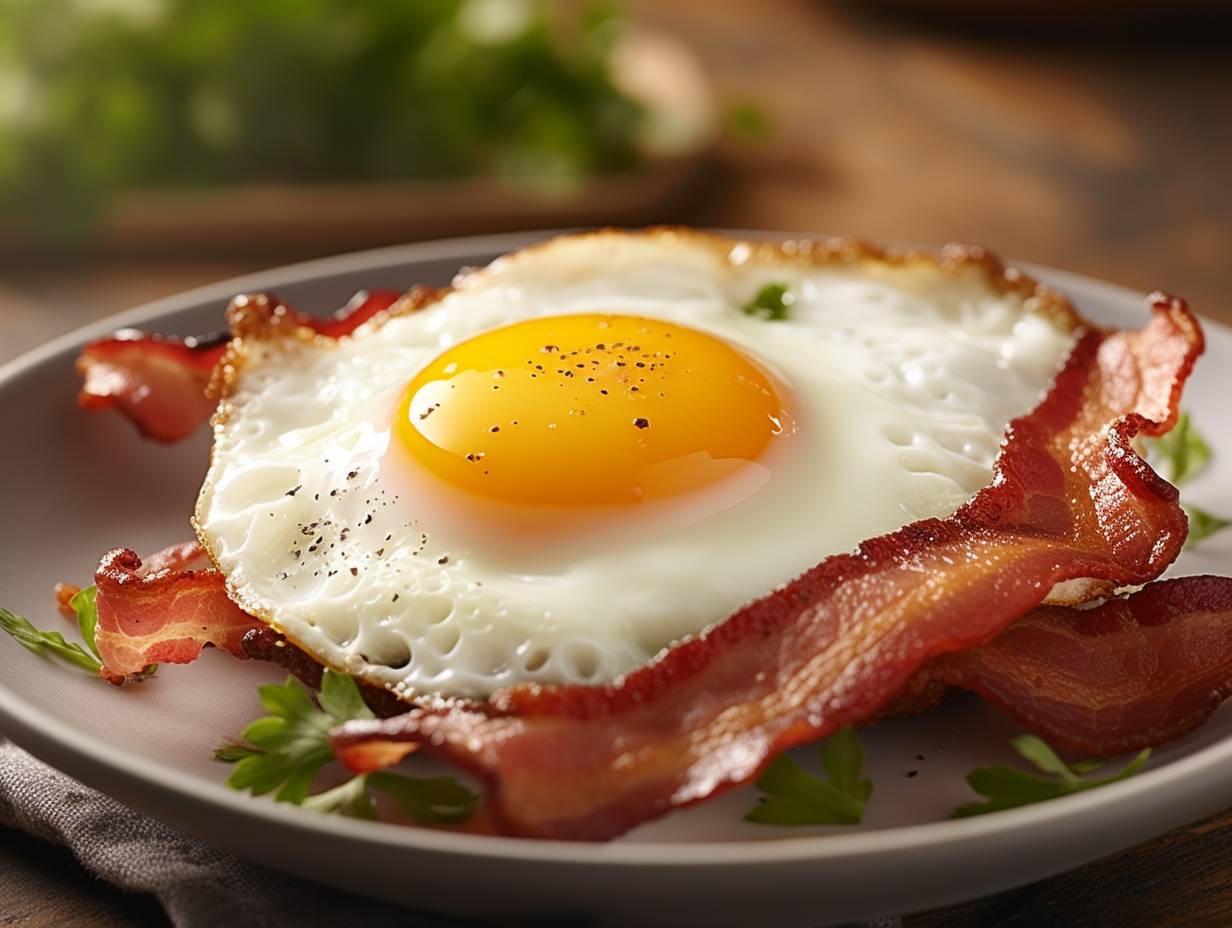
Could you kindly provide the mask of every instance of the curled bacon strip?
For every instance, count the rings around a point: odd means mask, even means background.
[[[1019,723],[1058,744],[1090,755],[1105,756],[1150,746],[1175,738],[1200,725],[1232,691],[1232,578],[1199,576],[1152,583],[1134,595],[1085,610],[1043,606],[1023,617],[983,647],[939,658],[922,672],[928,679],[974,691]]]
[[[184,439],[209,418],[215,404],[204,394],[214,366],[221,357],[229,337],[226,333],[202,338],[179,339],[128,329],[87,345],[75,363],[84,381],[77,401],[82,408],[93,411],[115,408],[132,422],[145,437],[168,443]]]
[[[97,618],[95,642],[103,664],[100,676],[117,685],[152,663],[189,663],[197,658],[205,644],[212,644],[242,658],[246,656],[241,643],[245,633],[261,624],[229,600],[222,576],[212,566],[196,541],[165,549],[150,557],[145,564],[133,551],[119,547],[104,555],[95,573]]]
[[[127,329],[86,346],[75,364],[84,381],[78,399],[80,407],[93,411],[115,408],[136,425],[145,437],[168,443],[184,439],[209,418],[216,403],[205,395],[214,367],[223,355],[230,336],[226,331],[211,336],[179,338]],[[380,290],[360,293],[330,319],[320,319],[296,313],[297,322],[329,337],[342,337],[393,305],[401,296],[395,291]]]
[[[497,693],[485,710],[422,708],[396,718],[346,724],[333,734],[335,750],[349,768],[365,772],[395,762],[415,743],[476,774],[486,781],[495,818],[508,833],[534,837],[600,840],[753,779],[779,751],[874,717],[929,659],[984,643],[1039,603],[1060,582],[1093,577],[1101,591],[1154,579],[1176,556],[1187,532],[1176,491],[1134,453],[1131,442],[1138,434],[1161,434],[1174,422],[1180,391],[1203,344],[1200,330],[1182,301],[1155,294],[1150,323],[1139,332],[1084,332],[1048,395],[1035,411],[1011,423],[991,484],[947,520],[924,520],[825,561],[790,584],[737,612],[705,634],[675,646],[654,662],[607,687],[516,687]]]

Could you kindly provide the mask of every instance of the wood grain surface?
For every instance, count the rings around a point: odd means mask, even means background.
[[[1143,290],[1161,287],[1186,297],[1204,315],[1232,323],[1232,304],[1227,295],[1232,239],[1232,118],[1232,60],[1226,27],[1218,20],[1187,28],[1158,23],[1138,28],[1122,19],[1086,23],[1082,30],[1025,31],[1003,22],[998,31],[949,31],[935,23],[908,22],[808,0],[644,0],[637,15],[690,41],[728,100],[756,100],[769,117],[772,132],[765,141],[728,143],[718,172],[701,197],[660,219],[700,224],[856,234],[874,240],[936,245],[951,240],[984,243],[1005,255],[1067,268]],[[1232,924],[1232,816],[1231,812],[1054,879],[940,911],[909,916],[906,926],[1212,926]],[[218,258],[97,264],[0,265],[0,361],[100,316],[202,283],[310,254],[266,252]],[[69,855],[13,831],[0,830],[0,924],[26,928],[165,924],[154,901],[124,894],[87,876]]]

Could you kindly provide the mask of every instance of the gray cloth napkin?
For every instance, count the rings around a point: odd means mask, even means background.
[[[157,896],[175,928],[314,928],[320,926],[394,924],[404,928],[482,928],[478,923],[404,909],[283,875],[223,852],[188,837],[80,783],[41,762],[9,742],[0,740],[0,826],[14,827],[70,850],[83,866],[97,876],[123,889]],[[900,919],[879,919],[863,928],[898,928]]]
[[[191,839],[47,766],[9,742],[0,740],[0,823],[69,849],[87,870],[122,889],[156,895],[176,928],[313,928],[319,926],[390,924],[412,928],[460,928],[474,923],[411,911],[339,891],[271,871]]]

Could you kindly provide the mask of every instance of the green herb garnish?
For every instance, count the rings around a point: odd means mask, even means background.
[[[854,730],[846,729],[834,734],[820,746],[820,763],[827,777],[823,779],[807,772],[785,754],[775,759],[756,782],[755,787],[765,794],[745,817],[746,822],[792,826],[842,824],[859,824],[872,791],[872,781],[860,779],[864,761],[864,750]]]
[[[1163,467],[1172,483],[1179,486],[1201,473],[1213,460],[1213,452],[1209,444],[1193,425],[1189,413],[1181,412],[1175,427],[1163,436],[1146,440],[1148,455],[1155,464]],[[1194,547],[1210,536],[1232,525],[1232,520],[1219,517],[1191,504],[1183,504],[1189,520],[1189,533],[1185,543],[1185,547]]]
[[[1213,454],[1211,447],[1192,424],[1191,418],[1187,412],[1181,412],[1175,426],[1164,435],[1146,440],[1149,457],[1155,462],[1164,466],[1172,483],[1179,486],[1196,476],[1210,464]]]
[[[413,778],[385,771],[366,774],[368,786],[382,792],[394,799],[406,814],[418,821],[425,822],[455,823],[468,819],[481,798],[450,775],[426,778]]]
[[[236,765],[227,786],[257,795],[275,792],[275,799],[324,812],[369,819],[376,818],[371,790],[387,793],[410,817],[427,822],[458,822],[468,818],[481,797],[451,777],[414,778],[386,771],[359,775],[334,788],[312,795],[309,790],[324,767],[336,759],[329,742],[329,730],[349,720],[374,718],[351,677],[324,670],[317,706],[304,686],[289,677],[286,683],[259,687],[261,702],[270,714],[251,723],[243,733],[241,742],[227,742],[214,749],[215,760]]]
[[[40,631],[28,620],[0,607],[0,628],[14,638],[20,645],[37,654],[57,657],[71,664],[97,675],[101,668],[101,662],[97,656],[76,643],[66,640],[59,631]],[[90,638],[91,651],[94,643]]]
[[[974,791],[984,797],[985,801],[966,804],[954,810],[953,817],[968,817],[1028,805],[1094,789],[1132,776],[1143,768],[1150,756],[1150,749],[1143,750],[1117,774],[1099,778],[1082,778],[1086,774],[1102,769],[1107,761],[1090,760],[1066,764],[1046,742],[1034,735],[1026,734],[1011,739],[1010,743],[1019,754],[1038,769],[1040,774],[1002,765],[975,769],[966,779]]]
[[[261,753],[259,749],[238,743],[226,742],[217,746],[214,750],[214,759],[223,763],[236,763],[248,756]]]
[[[41,631],[26,619],[0,608],[0,629],[8,633],[24,647],[36,653],[58,657],[95,675],[99,674],[102,665],[95,641],[97,626],[96,587],[92,586],[78,590],[68,602],[75,613],[78,627],[87,648],[67,640],[58,631]],[[157,664],[150,664],[138,673],[129,676],[127,680],[142,679],[155,673],[157,669]]]
[[[93,585],[79,590],[69,601],[70,607],[74,610],[81,637],[93,655],[101,659],[95,643],[97,624],[96,598],[97,590]]]
[[[8,633],[21,645],[34,653],[58,657],[67,662],[97,675],[102,668],[95,642],[97,619],[95,600],[96,588],[91,586],[80,590],[72,597],[69,604],[75,612],[79,629],[88,651],[79,644],[66,640],[59,631],[40,631],[30,621],[7,610],[0,608],[0,629]]]
[[[760,288],[752,300],[742,307],[742,311],[748,315],[772,321],[781,321],[788,319],[788,310],[794,301],[794,297],[786,283],[767,283]]]
[[[1185,542],[1185,547],[1193,547],[1212,535],[1232,525],[1232,521],[1212,514],[1192,504],[1185,504],[1184,508],[1189,520],[1189,532]]]

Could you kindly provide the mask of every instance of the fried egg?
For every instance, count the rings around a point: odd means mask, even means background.
[[[834,554],[921,518],[946,517],[987,482],[1007,422],[1037,405],[1074,340],[1075,318],[1064,300],[971,252],[944,257],[888,256],[852,244],[749,244],[696,233],[659,230],[641,233],[605,232],[562,237],[461,274],[443,296],[334,340],[259,325],[239,328],[215,425],[212,462],[198,501],[194,525],[237,602],[325,664],[409,697],[425,694],[481,698],[517,682],[594,683],[613,680]]]

